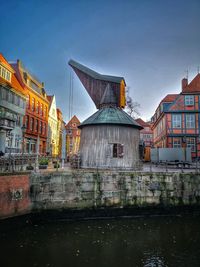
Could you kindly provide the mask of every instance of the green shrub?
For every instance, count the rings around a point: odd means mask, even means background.
[[[39,161],[39,165],[48,165],[48,163],[49,159],[47,158],[41,158]]]

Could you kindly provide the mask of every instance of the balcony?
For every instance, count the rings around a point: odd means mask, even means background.
[[[8,111],[4,111],[0,110],[0,117],[1,121],[3,119],[9,120],[15,122],[17,119],[17,115]]]
[[[9,130],[10,130],[14,129],[15,125],[15,121],[8,120],[6,119],[0,118],[0,129]]]

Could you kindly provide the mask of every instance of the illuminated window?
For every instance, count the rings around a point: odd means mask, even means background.
[[[32,98],[32,106],[31,110],[34,111],[35,109],[35,100],[36,99]]]
[[[40,114],[39,113],[39,102],[37,100],[36,105],[36,113]]]

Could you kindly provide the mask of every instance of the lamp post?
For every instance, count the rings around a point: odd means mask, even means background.
[[[65,127],[63,127],[62,134],[62,151],[61,155],[62,161],[62,169],[64,169],[64,163],[66,155],[66,131]]]
[[[25,142],[24,137],[26,129],[26,126],[23,124],[22,128],[21,126],[22,134],[22,156],[24,153],[24,140]]]

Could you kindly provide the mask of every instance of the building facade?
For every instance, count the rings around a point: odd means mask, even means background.
[[[18,81],[16,77],[16,72],[0,52],[0,152],[2,156],[5,153],[21,153],[23,145],[23,116],[25,115],[26,97],[25,91]]]
[[[53,157],[57,157],[59,152],[59,147],[58,149],[59,141],[59,134],[57,126],[58,124],[57,112],[55,95],[48,96],[49,104],[48,129],[48,135],[47,154],[53,156]]]
[[[140,139],[143,143],[144,142],[145,147],[151,147],[153,144],[153,132],[151,128],[151,124],[150,122],[146,122],[144,121],[140,118],[139,118],[135,120],[138,124],[142,126],[143,128],[144,129],[140,130]]]
[[[200,158],[200,116],[199,112],[200,108],[200,74],[197,74],[192,81],[188,84],[188,79],[184,78],[182,81],[182,92],[179,94],[167,95],[161,102],[156,110],[155,114],[152,118],[153,128],[153,137],[154,147],[174,147],[176,148],[181,147],[185,148],[190,146],[192,153],[192,158]]]
[[[63,118],[61,110],[58,107],[57,109],[57,130],[59,138],[58,141],[58,156],[61,157],[62,153],[62,139],[63,123]]]
[[[71,119],[66,125],[65,127],[66,129],[66,144],[67,158],[70,159],[71,157],[72,156],[78,153],[79,149],[80,141],[80,130],[78,127],[80,124],[80,122],[78,118],[74,115]]]
[[[24,123],[26,128],[24,136],[24,153],[36,153],[36,145],[39,141],[39,151],[42,155],[46,153],[47,139],[48,115],[49,104],[46,93],[44,89],[44,83],[41,82],[25,68],[19,59],[16,63],[12,63],[12,67],[14,68],[16,72],[17,78],[19,82],[25,91],[27,99],[26,107],[26,111],[24,119]]]

